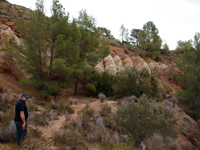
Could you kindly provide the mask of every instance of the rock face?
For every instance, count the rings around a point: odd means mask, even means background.
[[[174,109],[175,113],[175,116],[178,120],[176,125],[177,131],[181,129],[183,129],[184,130],[177,135],[177,140],[182,147],[183,150],[186,150],[199,149],[200,147],[197,146],[200,146],[198,141],[200,140],[200,131],[197,122],[195,121],[189,116],[177,105],[176,105]]]
[[[95,66],[95,70],[100,73],[104,72],[105,70],[104,69],[104,65],[102,60],[101,62],[100,62]]]
[[[1,55],[0,56],[0,73],[9,72],[10,72],[10,67],[9,63],[5,61],[4,57]]]
[[[108,55],[105,59],[104,57],[105,68],[105,72],[107,72],[107,73],[112,75],[116,75],[117,71],[117,68],[115,63],[111,55]]]
[[[125,55],[125,58],[122,60],[124,68],[128,68],[133,67],[133,63],[131,59],[128,55]]]
[[[151,71],[148,65],[144,60],[145,59],[143,59],[137,54],[133,54],[135,55],[131,56],[131,58],[133,62],[133,64],[137,70],[141,71],[142,68],[147,68],[149,71],[150,73]]]
[[[103,61],[98,63],[95,68],[96,71],[101,73],[103,72],[107,72],[108,74],[115,75],[122,70],[126,69],[124,68],[129,68],[134,66],[138,71],[142,71],[140,70],[145,67],[151,72],[151,68],[155,67],[153,66],[158,66],[160,69],[161,67],[164,68],[168,66],[161,66],[155,62],[153,61],[149,66],[145,61],[145,60],[141,58],[138,54],[134,53],[132,53],[128,54],[110,55],[105,58],[104,59]]]
[[[0,24],[0,51],[3,51],[5,48],[5,41],[12,41],[12,43],[16,45],[20,45],[21,43],[21,41],[19,39],[13,32],[9,26],[2,24]]]
[[[119,72],[124,69],[124,67],[122,61],[118,55],[117,55],[113,58],[115,65],[116,63],[117,71],[118,72]]]

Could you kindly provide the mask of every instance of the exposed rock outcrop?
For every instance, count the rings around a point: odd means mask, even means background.
[[[128,55],[125,55],[125,58],[122,60],[124,68],[128,68],[133,67],[133,63],[131,59]]]
[[[178,119],[177,124],[177,131],[181,129],[182,129],[182,134],[180,130],[179,133],[177,136],[177,140],[182,147],[183,150],[187,150],[198,149],[198,144],[200,140],[200,131],[196,121],[195,121],[189,116],[180,108],[179,108],[177,104],[174,109],[175,113],[175,117]]]
[[[95,67],[95,70],[100,73],[101,73],[105,71],[103,61],[99,62]]]
[[[22,44],[21,43],[21,41],[19,39],[13,32],[9,26],[2,24],[0,24],[0,51],[4,50],[5,48],[5,41],[9,41],[11,40],[13,44],[18,45]]]
[[[112,75],[116,75],[117,71],[117,68],[115,63],[111,55],[107,56],[105,59],[104,57],[105,68],[105,72],[107,72],[107,73]]]
[[[119,72],[124,69],[124,67],[122,61],[118,55],[116,55],[113,59],[115,63],[117,68],[117,72]]]
[[[148,65],[145,61],[145,60],[141,58],[138,54],[134,53],[131,57],[133,64],[137,70],[141,71],[141,69],[145,67],[146,68],[148,69],[151,74],[151,71]]]

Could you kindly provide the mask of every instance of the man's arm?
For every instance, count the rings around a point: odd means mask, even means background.
[[[25,116],[24,111],[20,111],[20,116],[22,120],[22,127],[24,130],[25,126]]]

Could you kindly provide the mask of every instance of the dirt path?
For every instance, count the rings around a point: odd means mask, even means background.
[[[60,128],[64,126],[63,125],[65,121],[66,120],[65,115],[61,115],[63,116],[58,116],[59,119],[57,120],[53,120],[48,123],[50,124],[44,127],[45,126],[37,126],[34,128],[36,128],[41,131],[46,138],[50,138],[50,139],[52,138],[54,133],[60,129]],[[81,102],[77,105],[72,105],[72,108],[74,108],[74,113],[70,115],[72,120],[72,117],[75,121],[78,117],[78,111],[80,111],[86,107],[86,104],[84,102],[87,100],[81,100]],[[96,113],[98,113],[100,109],[100,106],[101,104],[99,100],[92,102],[89,107],[94,109]],[[110,105],[111,105],[112,110],[116,110],[117,107],[116,102],[112,101],[105,101],[104,104],[107,103]]]

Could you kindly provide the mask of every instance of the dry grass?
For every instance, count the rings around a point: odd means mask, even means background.
[[[100,113],[101,116],[106,116],[110,114],[111,114],[111,106],[108,104],[104,104],[100,105],[101,108],[99,113]]]
[[[54,103],[49,104],[47,107],[48,110],[52,110],[50,109],[56,110],[58,115],[65,114],[65,113],[67,110],[69,114],[73,114],[74,113],[74,109],[70,106],[71,105],[63,100],[59,100],[61,101],[58,101]]]
[[[16,17],[20,17],[24,18],[24,17],[28,18],[29,16],[29,9],[22,6],[17,6],[19,5],[12,4],[8,2],[0,2],[0,10],[1,14],[6,15],[14,16]]]
[[[66,148],[67,146],[72,147],[82,147],[80,148],[84,147],[84,143],[82,138],[77,132],[73,130],[67,129],[67,130],[56,132],[55,133],[53,137],[53,142],[54,140],[55,145],[61,148]]]
[[[49,148],[51,144],[50,142],[49,142],[43,137],[41,132],[36,129],[30,128],[31,129],[27,132],[29,132],[25,140],[22,142],[20,148],[19,145],[18,147],[16,143],[12,144],[11,143],[11,148],[14,150],[39,150],[37,149],[42,150],[44,150],[49,149]]]

